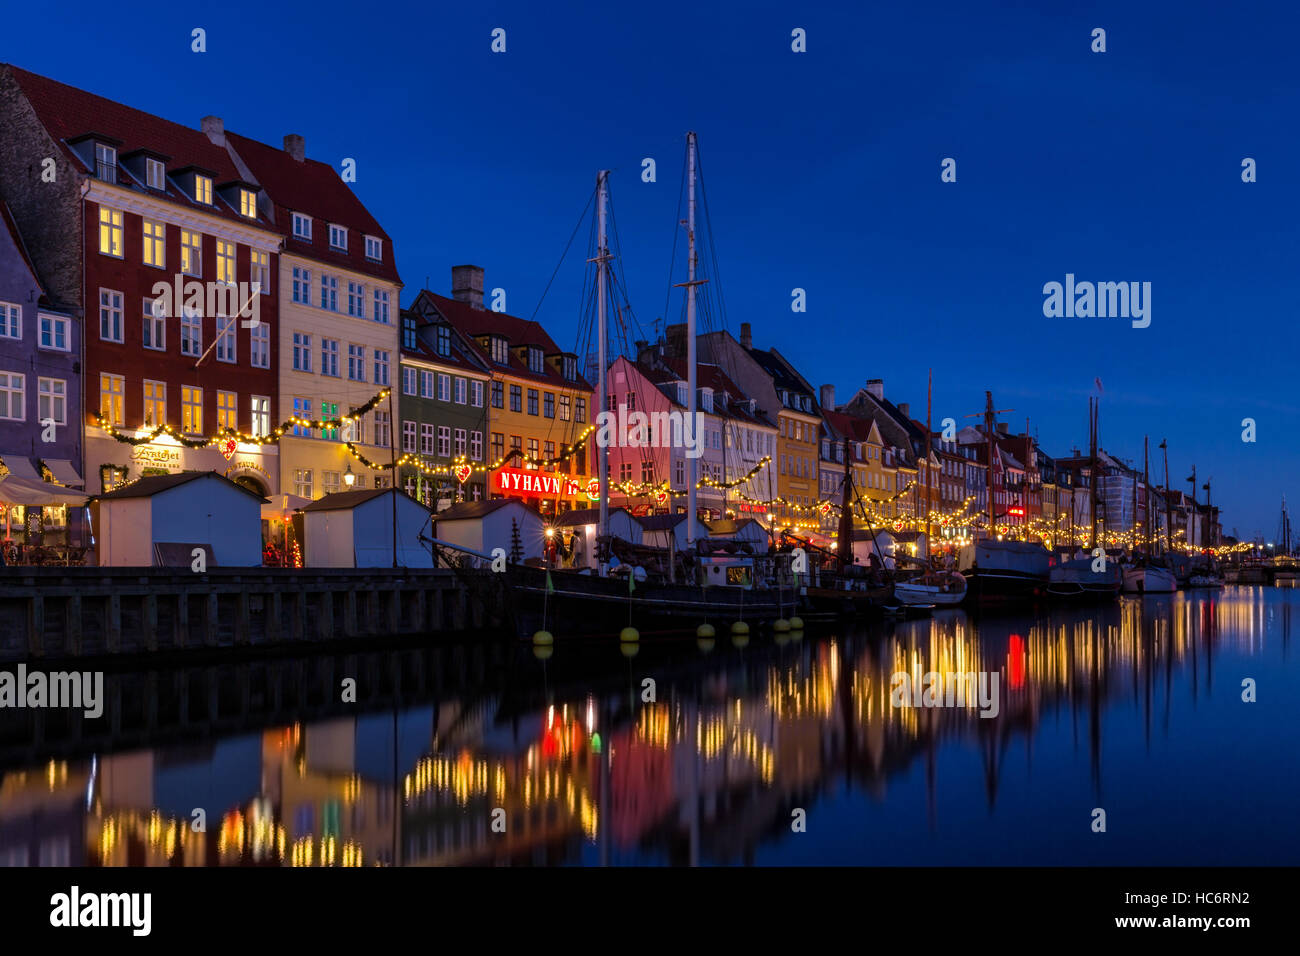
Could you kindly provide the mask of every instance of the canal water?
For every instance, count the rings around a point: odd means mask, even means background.
[[[283,658],[108,673],[102,718],[48,711],[0,710],[0,865],[671,865],[1300,864],[1300,659],[1292,628],[1300,625],[1300,591],[1235,587],[1123,601],[1113,606],[974,616],[949,610],[931,618],[784,635],[757,632],[746,644],[646,637],[636,646],[558,636],[554,648],[474,641],[383,653]],[[980,673],[997,698],[930,706],[920,690],[928,673]],[[900,699],[903,672],[918,694]]]

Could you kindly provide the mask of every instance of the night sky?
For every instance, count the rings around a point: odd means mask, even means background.
[[[1298,187],[1296,14],[1284,4],[1070,4],[1067,13],[1033,11],[1030,4],[726,4],[536,4],[325,3],[227,3],[206,9],[168,5],[130,14],[99,4],[64,4],[57,19],[35,3],[6,9],[0,59],[189,125],[215,113],[233,130],[277,145],[288,131],[305,135],[308,156],[335,164],[357,159],[356,191],[394,239],[408,303],[423,284],[447,293],[451,264],[480,263],[513,314],[532,315],[590,194],[596,170],[608,167],[630,305],[646,337],[665,310],[686,129],[697,130],[729,329],[751,321],[757,346],[778,346],[814,385],[833,383],[842,402],[869,378],[884,378],[887,396],[924,418],[927,370],[934,368],[934,421],[981,411],[986,387],[1018,431],[1028,422],[1050,455],[1086,447],[1087,398],[1100,378],[1102,447],[1141,466],[1143,434],[1169,439],[1174,486],[1196,466],[1212,483],[1228,534],[1275,536],[1281,497],[1297,471],[1294,309]],[[1142,330],[1119,318],[1045,318],[1043,285],[1075,280],[1152,283],[1152,324]],[[572,349],[580,337],[585,226],[537,315],[560,345]],[[192,28],[207,29],[207,53],[190,52]],[[791,313],[791,289],[807,290],[807,314]],[[957,183],[940,182],[940,161],[956,159]],[[791,52],[791,30],[807,30],[807,53]],[[656,159],[658,182],[641,182],[644,157]],[[1258,182],[1242,183],[1242,159],[1256,160]],[[1241,441],[1245,417],[1257,421],[1258,442]],[[1106,29],[1106,53],[1091,52],[1095,27]],[[506,53],[489,50],[496,27],[506,30]],[[679,292],[666,309],[671,322],[680,318]]]

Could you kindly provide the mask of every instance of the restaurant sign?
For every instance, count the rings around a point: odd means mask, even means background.
[[[130,454],[131,460],[144,467],[168,469],[179,469],[181,465],[181,455],[178,449],[155,445],[147,444],[133,447]]]
[[[506,494],[517,493],[542,496],[575,496],[582,492],[581,486],[570,476],[507,467],[499,469],[494,480],[497,490]]]

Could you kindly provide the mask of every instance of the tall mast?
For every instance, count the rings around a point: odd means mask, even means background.
[[[932,390],[933,374],[931,369],[929,373],[927,395],[927,407],[926,436],[927,440],[926,457],[927,474],[925,527],[926,541],[926,553],[927,559],[931,556],[932,532],[930,516],[932,508],[933,470],[931,466],[931,458],[933,454],[932,415]]]
[[[687,295],[687,342],[688,414],[691,428],[695,429],[697,420],[697,351],[695,305],[695,281],[696,271],[695,226],[696,134],[691,130],[687,135],[688,147],[688,272]],[[697,458],[688,457],[686,541],[692,544],[695,538],[694,531],[697,511],[696,494],[697,472]]]
[[[1172,550],[1171,533],[1172,535],[1169,495],[1170,490],[1169,481],[1167,446],[1167,440],[1163,438],[1160,447],[1164,453],[1164,487],[1166,530],[1166,553]]]
[[[1188,544],[1195,546],[1196,542],[1193,539],[1198,536],[1200,523],[1198,507],[1196,497],[1196,466],[1192,465],[1192,474],[1189,480],[1192,490],[1192,508],[1191,521],[1189,528]]]
[[[606,383],[607,367],[606,286],[607,239],[606,234],[607,198],[607,171],[601,170],[598,174],[598,242],[596,259],[597,275],[598,377],[598,396],[600,413],[596,421],[605,422],[608,400]],[[608,442],[598,442],[599,502],[599,535],[606,535],[608,531],[608,497],[609,491]],[[608,575],[608,563],[606,557],[602,556],[599,563],[599,574],[602,578]]]
[[[995,444],[993,439],[994,425],[994,411],[991,390],[986,390],[986,401],[985,424],[987,443],[987,457],[988,461],[987,478],[988,504],[988,535],[991,537],[996,535],[993,471],[994,467]]]
[[[1144,526],[1145,548],[1147,556],[1150,559],[1151,547],[1151,510],[1149,475],[1149,436],[1144,436],[1144,496],[1146,521]]]

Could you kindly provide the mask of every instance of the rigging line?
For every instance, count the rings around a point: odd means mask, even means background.
[[[710,212],[701,159],[697,149],[697,174],[700,184],[701,195],[707,234],[708,246],[713,266],[712,283],[715,287],[723,329],[727,328],[727,321],[725,301],[722,291],[722,284]]]
[[[631,318],[639,335],[644,338],[644,332],[631,305],[621,246],[621,236],[617,224],[612,196],[609,203],[610,230],[612,234],[616,253],[614,259],[617,269],[617,276],[611,271],[611,277],[616,291],[620,292],[628,314]]]
[[[676,251],[681,230],[683,196],[686,188],[689,148],[689,141],[683,152],[681,173],[679,179],[679,187],[678,202],[673,222],[673,241],[666,287],[665,303],[663,313],[666,323],[673,286],[672,278],[676,260]]]
[[[547,294],[567,255],[573,241],[595,198],[597,191],[593,190],[572,232],[561,256],[531,316],[529,320],[535,320]]]

